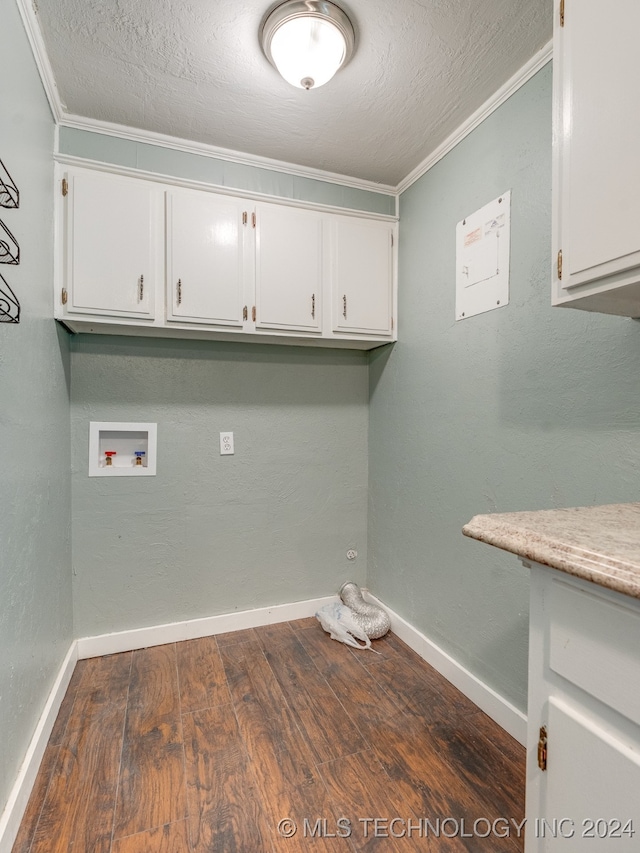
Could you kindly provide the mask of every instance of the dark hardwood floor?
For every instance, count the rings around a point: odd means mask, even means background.
[[[57,720],[12,853],[260,853],[264,851],[427,851],[487,853],[524,850],[524,749],[394,635],[373,642],[380,654],[353,650],[330,639],[313,618],[78,662]]]

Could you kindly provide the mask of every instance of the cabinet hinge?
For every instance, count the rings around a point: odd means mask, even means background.
[[[61,301],[63,305],[67,305],[68,296],[66,288],[62,288],[61,295]]]
[[[565,18],[565,0],[560,0],[559,14],[560,16],[560,26],[564,28]]]
[[[391,245],[393,248],[394,244],[394,236],[392,232],[391,234]]]
[[[537,750],[537,759],[539,768],[544,772],[547,768],[547,730],[545,726],[541,726],[539,733],[539,738]]]
[[[248,215],[247,211],[243,211],[242,217],[242,221],[243,225],[246,225],[248,221]]]
[[[253,306],[252,309],[252,321],[255,322],[256,320],[256,306]]]
[[[557,269],[558,279],[562,281],[562,250],[558,250],[557,263]]]
[[[252,212],[252,227],[255,228],[256,226],[256,213],[254,212]]]
[[[61,188],[62,196],[65,197],[68,195],[68,182],[66,178],[63,178],[61,184]]]
[[[393,332],[394,328],[394,319],[395,318],[391,317],[391,329]]]

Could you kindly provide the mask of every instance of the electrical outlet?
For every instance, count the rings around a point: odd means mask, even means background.
[[[233,432],[220,432],[220,455],[234,455],[234,437]]]
[[[348,560],[352,561],[356,559],[358,555],[357,554],[357,550],[353,549],[348,549],[346,553],[346,556]]]

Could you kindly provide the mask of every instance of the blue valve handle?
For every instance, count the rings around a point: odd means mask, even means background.
[[[135,456],[142,457],[146,455],[144,451],[135,451]]]

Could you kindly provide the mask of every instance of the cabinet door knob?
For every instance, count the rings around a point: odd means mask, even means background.
[[[181,279],[178,279],[177,288],[177,304],[181,306],[182,298],[182,286]]]
[[[347,317],[347,298],[346,294],[344,295],[343,296],[343,316],[345,320]]]

